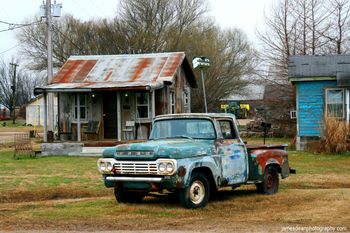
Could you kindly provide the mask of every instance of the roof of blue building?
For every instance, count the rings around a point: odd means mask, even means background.
[[[335,55],[313,56],[308,56],[290,56],[288,63],[288,72],[289,80],[293,82],[298,81],[311,81],[315,79],[320,80],[320,79],[327,80],[336,80],[348,83],[350,82],[350,55]]]

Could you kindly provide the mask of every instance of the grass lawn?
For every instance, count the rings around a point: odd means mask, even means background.
[[[265,140],[265,144],[270,145],[275,145],[286,144],[291,145],[293,141],[293,139],[292,138],[276,137],[266,137]],[[247,142],[248,145],[263,145],[264,139],[263,137],[245,137],[241,139],[246,142]]]
[[[102,185],[101,179],[96,167],[96,158],[62,157],[43,157],[34,159],[22,156],[20,160],[13,160],[13,151],[4,151],[0,153],[0,202],[26,201],[37,200],[45,200],[54,198],[81,197],[106,195],[108,192]]]
[[[339,226],[346,227],[350,232],[350,155],[324,155],[289,151],[290,165],[297,170],[297,174],[280,181],[280,189],[278,194],[269,196],[257,194],[254,185],[240,187],[235,190],[227,189],[220,191],[214,200],[210,201],[205,209],[191,210],[183,209],[178,203],[175,197],[163,195],[149,196],[140,204],[119,204],[115,202],[112,190],[104,187],[96,168],[96,158],[58,157],[46,157],[34,159],[28,159],[12,160],[12,152],[4,151],[0,153],[0,225],[2,230],[78,230],[82,231],[105,230],[170,230],[226,232],[241,231],[281,231],[283,227],[292,226]]]
[[[41,126],[35,126],[37,127],[32,126],[28,126],[25,124],[25,120],[16,119],[16,121],[14,125],[12,120],[0,121],[0,132],[20,132],[34,130],[34,127],[38,132],[42,132],[43,131],[43,127]]]

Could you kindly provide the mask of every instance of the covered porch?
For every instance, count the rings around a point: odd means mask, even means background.
[[[55,93],[58,99],[58,110],[54,118],[57,127],[51,132],[47,129],[48,117],[48,107],[44,104],[44,142],[57,143],[69,143],[79,145],[95,147],[110,146],[130,141],[138,141],[148,139],[152,126],[152,119],[157,115],[173,113],[191,112],[191,89],[197,86],[193,72],[189,63],[183,52],[174,53],[146,54],[93,56],[71,56],[55,77],[51,84],[34,89],[36,94],[43,94],[44,102],[47,103],[48,95]]]

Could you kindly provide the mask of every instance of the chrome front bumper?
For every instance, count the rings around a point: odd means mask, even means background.
[[[106,179],[108,181],[115,181],[138,182],[148,182],[159,183],[163,181],[163,178],[161,177],[119,177],[107,176]]]

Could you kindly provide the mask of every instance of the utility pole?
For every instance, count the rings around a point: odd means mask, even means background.
[[[44,0],[40,8],[40,18],[46,18],[47,28],[47,75],[46,84],[51,84],[53,77],[53,63],[52,56],[53,58],[52,36],[52,32],[53,28],[52,21],[52,17],[61,17],[61,12],[62,4],[56,4],[56,0],[54,0],[54,4],[52,5],[50,0],[46,0],[46,4],[44,4]],[[46,93],[44,93],[44,100],[49,99],[45,101],[44,116],[44,142],[47,142],[47,130],[53,132],[54,128],[54,97],[53,93],[48,93],[47,98],[46,97]]]
[[[51,4],[51,0],[46,0],[46,8],[47,28],[47,79],[45,83],[50,84],[53,78],[53,63],[52,56],[53,54],[52,49],[53,51],[52,42],[52,19]],[[48,93],[48,130],[52,132],[53,132],[54,128],[54,100],[53,93]]]
[[[12,116],[13,124],[15,124],[15,112],[16,100],[15,96],[16,92],[16,72],[17,66],[19,66],[18,64],[14,63],[10,63],[10,64],[13,68],[13,73],[14,71],[12,84],[11,89],[12,87]]]
[[[202,71],[210,66],[210,60],[207,58],[203,56],[199,56],[201,57],[194,57],[192,61],[193,69],[199,68],[201,72],[202,87],[204,103],[205,113],[207,113],[208,112],[207,107],[207,101],[205,88],[204,75],[204,71]]]

